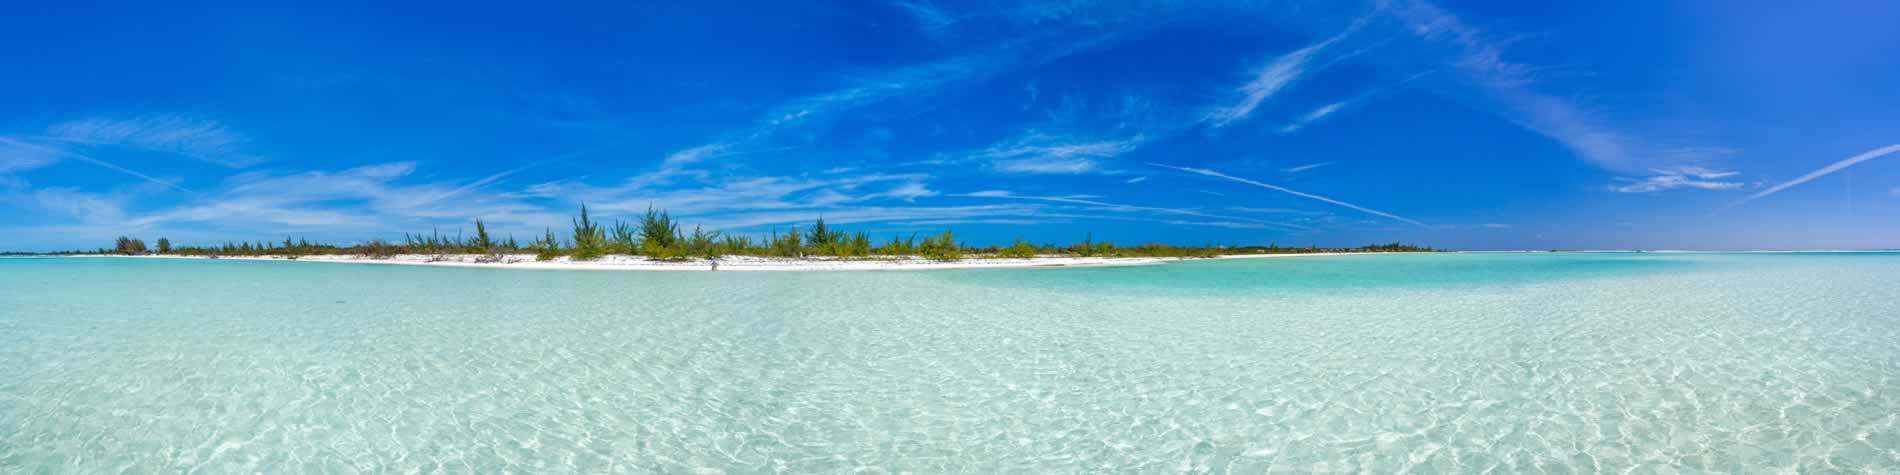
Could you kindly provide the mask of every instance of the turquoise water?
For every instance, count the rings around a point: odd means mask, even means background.
[[[1318,257],[1194,262],[1126,268],[814,273],[664,273],[504,270],[305,263],[84,258],[0,260],[0,472],[695,472],[1313,472],[1900,471],[1900,254],[1486,254]]]

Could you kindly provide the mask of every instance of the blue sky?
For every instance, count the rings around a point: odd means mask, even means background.
[[[1461,249],[1634,248],[1863,248],[1900,246],[1900,29],[1900,2],[1671,2],[933,2],[700,2],[696,5],[468,3],[451,9],[339,3],[320,8],[234,4],[13,5],[0,23],[0,250],[98,248],[120,233],[190,243],[299,237],[344,243],[436,228],[452,232],[478,217],[521,238],[563,227],[582,202],[609,220],[660,205],[691,223],[738,233],[766,233],[818,218],[882,236],[954,229],[972,244],[1095,239],[1136,242],[1354,245],[1398,240]]]

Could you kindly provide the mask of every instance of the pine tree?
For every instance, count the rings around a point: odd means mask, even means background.
[[[478,252],[484,253],[491,252],[496,247],[496,243],[492,241],[486,229],[484,221],[480,219],[475,219],[476,235],[471,245]]]
[[[573,243],[575,248],[574,257],[580,259],[590,259],[601,256],[604,252],[605,235],[599,223],[590,220],[586,206],[582,204],[580,216],[573,221]]]
[[[639,224],[640,242],[643,254],[650,256],[657,256],[665,254],[667,250],[673,248],[679,235],[678,224],[672,220],[666,211],[657,211],[650,205],[649,208]]]
[[[828,253],[836,242],[838,237],[836,232],[827,226],[822,215],[817,220],[814,226],[810,231],[806,240],[810,246],[820,253]]]

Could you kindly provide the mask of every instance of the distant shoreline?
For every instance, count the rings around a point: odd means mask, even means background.
[[[972,258],[948,261],[938,261],[912,256],[845,259],[823,257],[789,258],[745,256],[729,256],[713,259],[657,260],[639,256],[611,255],[585,261],[562,257],[540,262],[531,255],[517,254],[500,256],[501,261],[492,261],[493,256],[474,254],[447,254],[441,255],[403,254],[381,259],[358,255],[310,255],[292,259],[282,256],[219,257],[215,260],[268,261],[397,265],[479,268],[614,271],[712,271],[753,272],[929,270],[968,269],[1112,267],[1155,265],[1183,261],[1317,256],[1379,255],[1411,253],[1354,252],[1350,253],[1300,253],[1227,255],[1211,257],[1086,257]],[[74,255],[65,257],[110,257],[152,259],[213,259],[205,256],[161,255]]]

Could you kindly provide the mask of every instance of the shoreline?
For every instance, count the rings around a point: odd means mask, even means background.
[[[1180,261],[1394,254],[1400,253],[1364,252],[1355,253],[1256,254],[1227,255],[1204,258],[1176,257],[1055,257],[1015,258],[978,258],[953,261],[936,261],[914,256],[850,259],[818,257],[792,258],[746,256],[729,256],[714,260],[696,258],[678,261],[659,261],[640,256],[611,255],[587,261],[576,261],[564,256],[548,261],[536,261],[532,255],[504,255],[499,262],[485,262],[489,256],[473,254],[448,254],[442,255],[402,254],[380,260],[358,255],[310,255],[292,259],[282,256],[219,257],[215,260],[268,261],[425,266],[542,270],[722,272],[875,271],[906,271],[972,269],[1113,267],[1157,265]],[[158,255],[125,256],[64,256],[69,257],[114,257],[156,259],[192,259],[213,260],[207,256]]]

